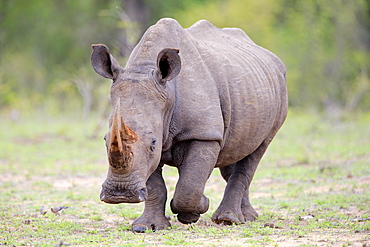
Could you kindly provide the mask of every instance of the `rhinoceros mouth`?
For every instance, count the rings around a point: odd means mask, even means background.
[[[106,203],[112,204],[127,203],[139,203],[145,201],[147,196],[147,192],[146,188],[144,188],[132,191],[125,190],[119,193],[113,193],[112,191],[106,190],[103,185],[103,187],[100,196],[100,200]]]

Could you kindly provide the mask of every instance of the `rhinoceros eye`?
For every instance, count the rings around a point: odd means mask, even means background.
[[[156,140],[157,142],[156,138],[152,138],[150,149],[152,151],[153,151],[155,150]]]

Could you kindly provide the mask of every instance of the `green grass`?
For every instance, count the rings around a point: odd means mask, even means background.
[[[320,115],[290,111],[289,117],[261,162],[251,186],[251,202],[260,216],[256,221],[240,225],[226,226],[213,224],[210,218],[220,202],[225,183],[220,177],[219,171],[215,170],[207,184],[205,193],[210,199],[210,209],[195,225],[180,225],[167,204],[167,213],[173,226],[171,230],[135,234],[130,231],[131,221],[140,216],[144,204],[130,204],[108,205],[99,201],[100,188],[107,171],[107,162],[103,139],[106,129],[96,128],[98,122],[93,118],[87,122],[72,119],[25,118],[13,123],[5,116],[1,116],[0,143],[0,245],[56,246],[60,241],[79,246],[146,246],[150,245],[173,246],[305,246],[325,245],[345,246],[370,244],[370,221],[362,220],[370,217],[370,114],[362,114],[339,119],[328,119]],[[170,198],[173,193],[178,171],[166,166],[164,171]],[[49,208],[55,206],[69,206],[59,217],[49,211],[44,216],[39,213],[41,205]],[[314,215],[312,219],[300,219],[308,215]]]

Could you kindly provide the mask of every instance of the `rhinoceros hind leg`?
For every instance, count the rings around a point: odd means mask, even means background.
[[[244,195],[242,200],[241,209],[245,219],[245,221],[253,221],[258,217],[258,213],[256,211],[251,205],[249,201],[249,190],[246,190],[245,194]]]
[[[233,224],[245,223],[247,221],[254,221],[258,216],[258,214],[254,208],[250,205],[248,195],[248,190],[247,190],[244,195],[242,199],[241,206],[241,211],[238,210],[240,209],[234,210],[235,212],[228,210],[223,210],[223,209],[219,207],[219,209],[213,214],[212,219],[215,223],[220,224],[230,225]]]
[[[228,210],[224,210],[220,208],[213,214],[212,219],[215,223],[220,224],[230,225],[233,224],[245,223],[247,221],[254,221],[258,216],[258,214],[254,208],[250,205],[248,195],[248,191],[246,191],[242,199],[241,206],[241,211],[238,210],[240,209],[234,210],[237,212],[235,213],[232,211]]]
[[[161,164],[153,174],[149,178],[147,182],[148,197],[145,203],[145,208],[143,214],[133,222],[132,227],[133,232],[140,232],[142,233],[148,230],[152,230],[154,231],[159,230],[163,230],[172,226],[168,220],[165,215],[165,205],[167,198],[167,191],[162,175],[162,169],[163,165]]]
[[[252,153],[238,162],[225,167],[221,167],[220,170],[223,177],[227,182],[227,185],[225,190],[223,199],[220,205],[212,217],[212,221],[218,224],[234,224],[245,223],[245,221],[252,221],[256,219],[258,215],[257,213],[251,205],[249,201],[249,186],[259,162],[266,150],[271,139],[267,139]]]

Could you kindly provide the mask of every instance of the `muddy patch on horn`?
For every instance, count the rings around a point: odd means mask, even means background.
[[[132,166],[133,160],[134,155],[129,144],[136,142],[138,138],[135,132],[126,125],[125,125],[122,117],[120,111],[120,100],[118,100],[116,104],[115,112],[114,113],[112,125],[110,131],[110,143],[108,147],[108,157],[110,165],[119,172],[126,173],[129,171]]]

